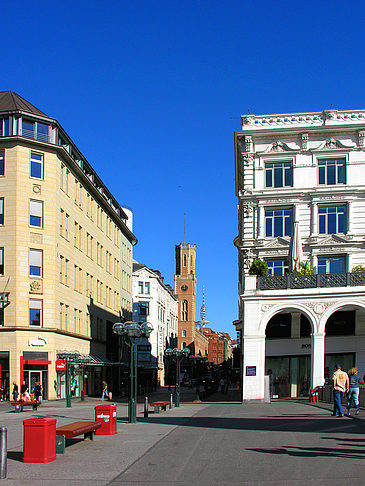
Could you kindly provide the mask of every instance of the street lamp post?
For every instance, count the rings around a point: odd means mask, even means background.
[[[130,351],[130,371],[129,375],[130,381],[128,407],[128,423],[135,423],[136,421],[137,386],[137,348],[136,339],[140,337],[149,337],[153,329],[152,325],[149,322],[139,323],[128,321],[124,323],[115,323],[113,326],[113,332],[123,338]]]
[[[180,374],[181,362],[184,358],[189,356],[190,352],[189,348],[180,349],[176,348],[172,349],[168,348],[165,352],[165,356],[169,358],[174,360],[176,364],[176,370],[175,393],[175,407],[180,407]]]

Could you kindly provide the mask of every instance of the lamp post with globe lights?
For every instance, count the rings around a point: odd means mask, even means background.
[[[129,347],[130,353],[130,371],[129,375],[130,381],[128,407],[128,423],[136,423],[137,386],[137,348],[136,339],[142,337],[149,337],[153,329],[151,324],[147,322],[140,323],[129,321],[123,323],[119,322],[113,325],[113,332],[118,335],[120,335],[125,343]]]
[[[169,348],[165,350],[165,356],[171,360],[175,361],[176,365],[176,370],[175,393],[175,407],[180,407],[180,375],[181,361],[185,358],[189,356],[190,352],[188,348],[181,349],[175,348],[173,349]]]

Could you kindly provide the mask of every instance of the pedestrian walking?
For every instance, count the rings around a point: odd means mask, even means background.
[[[15,401],[15,403],[18,399],[19,394],[19,390],[18,386],[14,380],[13,385],[13,392],[12,390],[13,401]]]
[[[109,396],[108,393],[108,387],[106,382],[104,381],[102,381],[102,393],[101,400],[104,400],[105,397],[108,401]]]
[[[221,393],[223,394],[225,393],[226,383],[225,379],[223,376],[220,381]]]
[[[21,399],[24,398],[24,394],[27,390],[28,392],[28,387],[25,383],[25,381],[23,381],[20,389],[20,397]]]
[[[349,380],[348,376],[346,372],[342,371],[340,364],[336,364],[335,368],[335,372],[334,372],[332,377],[333,385],[333,393],[334,403],[333,416],[344,417],[342,406],[342,398],[344,393],[348,391],[349,387]]]
[[[351,403],[354,402],[354,406],[356,410],[354,414],[359,414],[359,393],[360,377],[358,374],[358,370],[355,366],[348,371],[349,379],[349,388],[347,400],[347,415],[350,416]]]

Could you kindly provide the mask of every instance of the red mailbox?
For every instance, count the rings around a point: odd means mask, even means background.
[[[95,406],[95,421],[102,423],[101,427],[96,430],[95,435],[113,435],[117,433],[117,426],[116,428],[117,420],[117,409],[116,405],[107,404],[103,405]]]
[[[52,418],[35,417],[23,421],[24,430],[23,441],[23,462],[28,463],[48,463],[54,461],[56,458],[56,419]]]

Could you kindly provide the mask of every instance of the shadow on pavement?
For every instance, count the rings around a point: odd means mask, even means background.
[[[318,418],[317,416],[305,418],[299,417],[291,419],[278,416],[274,418],[262,418],[210,417],[204,416],[182,417],[170,417],[169,416],[158,417],[138,418],[138,422],[142,423],[145,422],[169,425],[176,425],[188,427],[211,428],[233,430],[281,431],[288,432],[324,432],[337,426],[343,434],[343,426],[346,425],[346,433],[365,433],[365,421],[360,421],[356,422],[332,417],[326,418]]]
[[[345,449],[339,450],[331,448],[317,447],[302,447],[284,446],[286,447],[269,449],[257,448],[248,449],[246,450],[267,454],[286,455],[298,457],[335,457],[351,459],[364,459],[365,455],[365,449]]]
[[[7,453],[7,457],[8,459],[20,462],[23,462],[23,452],[21,451],[8,451]]]

